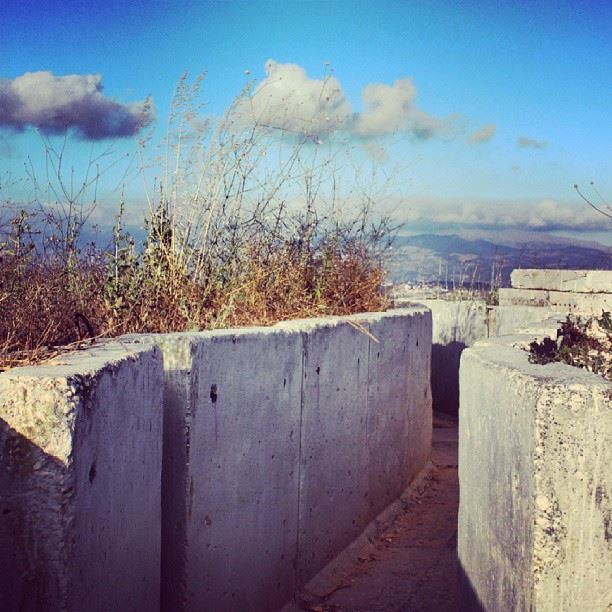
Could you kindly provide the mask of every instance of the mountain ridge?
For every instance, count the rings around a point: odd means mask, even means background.
[[[453,283],[463,285],[470,283],[486,286],[494,283],[508,287],[510,280],[510,272],[516,268],[575,269],[612,269],[612,249],[603,245],[599,247],[574,244],[563,238],[557,242],[545,240],[526,242],[513,246],[480,238],[470,240],[455,234],[443,234],[425,233],[408,236],[397,236],[394,241],[388,266],[391,282]]]

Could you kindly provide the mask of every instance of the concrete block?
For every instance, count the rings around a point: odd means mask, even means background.
[[[428,461],[431,442],[431,401],[429,382],[431,318],[427,309],[420,307],[403,311],[285,322],[274,327],[172,335],[158,339],[166,366],[163,526],[162,595],[163,610],[242,610],[263,611],[280,609],[298,590],[355,539],[381,511],[394,502]]]
[[[407,311],[361,315],[318,326],[305,336],[298,555],[297,582],[302,586],[354,540],[378,514],[396,500],[427,463],[431,448],[431,396],[429,383],[431,318],[428,311],[413,308]]]
[[[612,476],[609,467],[612,463],[612,384],[599,376],[564,364],[537,365],[528,363],[527,353],[516,346],[527,344],[533,336],[527,335],[479,342],[463,353],[460,373],[461,395],[459,442],[460,501],[458,547],[461,570],[461,589],[464,609],[493,611],[530,610],[545,612],[579,610],[608,611],[612,605],[609,570],[612,565]]]
[[[499,305],[509,306],[507,305],[543,306],[566,313],[589,314],[595,314],[600,315],[602,311],[612,311],[612,293],[580,293],[574,292],[531,289],[519,289],[503,288],[499,290]]]
[[[612,312],[612,293],[586,293],[554,292],[549,293],[550,306],[557,310],[586,315],[592,314],[601,315],[603,311]]]
[[[414,312],[410,318],[400,313],[396,318],[388,316],[369,322],[369,331],[377,341],[370,340],[368,374],[368,410],[367,431],[369,456],[368,467],[370,483],[370,519],[383,510],[403,492],[428,462],[431,452],[432,406],[430,376],[431,366],[431,312]]]
[[[431,310],[433,323],[433,337],[431,373],[431,384],[434,412],[454,416],[458,415],[459,403],[459,365],[462,352],[467,347],[484,338],[512,333],[524,326],[547,318],[554,314],[549,307],[513,306],[487,306],[485,302],[476,300],[454,301],[433,299],[421,302]]]
[[[191,374],[192,354],[192,337],[186,334],[169,334],[165,336],[148,336],[147,340],[159,345],[164,356],[164,386],[162,486],[161,505],[162,509],[161,542],[161,578],[160,593],[162,610],[183,610],[186,599],[186,574],[187,505],[189,490],[189,459],[192,404],[192,378]]]
[[[488,314],[490,309],[483,300],[461,300],[453,301],[428,299],[420,302],[432,311],[432,340],[433,344],[447,345],[454,342],[461,343],[466,346],[472,344],[477,340],[488,336]]]
[[[558,291],[584,292],[589,293],[612,293],[612,271],[608,270],[555,270],[533,269],[514,269],[511,274],[511,284],[513,288],[528,289],[538,289]]]
[[[515,334],[526,329],[531,329],[536,325],[554,319],[564,320],[565,316],[560,309],[556,310],[550,307],[524,306],[509,306],[499,305],[491,308],[489,316],[489,337],[495,337]]]
[[[456,416],[458,412],[459,390],[458,384],[459,362],[462,351],[477,340],[488,336],[490,309],[482,300],[461,300],[453,301],[437,299],[428,299],[421,302],[432,311],[432,334],[433,342],[431,356],[431,388],[433,399],[433,408],[435,412]]]
[[[500,306],[521,306],[544,307],[550,307],[550,302],[549,291],[540,289],[527,289],[499,288],[498,293]]]
[[[369,522],[369,492],[367,419],[368,415],[368,367],[370,338],[364,333],[347,324],[332,323],[314,329],[304,337],[303,398],[301,439],[298,563],[298,585],[303,585],[357,537]]]
[[[294,594],[294,571],[297,535],[298,466],[300,435],[302,340],[300,333],[270,328],[263,330],[250,330],[204,334],[192,343],[188,463],[184,553],[185,563],[185,601],[167,609],[204,610],[270,610],[280,608]]]
[[[159,609],[161,510],[162,397],[163,380],[161,354],[157,348],[130,343],[109,342],[98,348],[58,358],[53,365],[14,369],[0,374],[0,570],[0,598],[3,610],[132,611]]]

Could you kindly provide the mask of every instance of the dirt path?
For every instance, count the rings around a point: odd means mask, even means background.
[[[363,550],[358,560],[349,572],[325,597],[316,602],[303,603],[302,609],[320,612],[342,612],[391,611],[416,612],[449,612],[458,610],[457,593],[457,568],[456,545],[459,492],[457,472],[457,429],[453,428],[434,428],[433,461],[436,466],[433,480],[410,511],[401,514],[383,534],[376,544]]]

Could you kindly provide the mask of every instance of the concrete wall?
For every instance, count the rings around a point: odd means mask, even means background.
[[[461,591],[464,609],[493,611],[528,610],[551,612],[577,610],[606,611],[612,608],[612,585],[610,578],[612,558],[612,383],[596,375],[564,364],[537,365],[528,363],[527,353],[520,348],[533,339],[534,333],[480,341],[462,354],[460,377],[461,395],[459,449],[460,500],[458,550],[462,574]],[[552,336],[557,326],[554,321],[537,329],[538,336],[548,327]]]
[[[515,269],[511,274],[511,284],[513,288],[530,289],[547,289],[555,291],[564,291],[586,293],[612,293],[612,272],[608,270],[554,270],[532,269]]]
[[[462,351],[480,339],[499,336],[515,332],[534,322],[542,321],[550,317],[553,311],[549,308],[526,306],[489,306],[482,300],[461,300],[453,301],[438,299],[423,299],[419,301],[432,311],[433,338],[432,353],[431,383],[434,413],[457,418],[459,407],[459,367]],[[408,300],[395,300],[398,305],[408,303]]]
[[[591,314],[601,315],[602,311],[612,311],[612,293],[583,293],[564,291],[553,291],[545,289],[520,289],[508,288],[499,290],[499,300],[501,305],[511,305],[542,306],[561,310],[567,313],[574,313],[586,315]]]
[[[101,347],[60,358],[60,364],[16,369],[0,374],[0,606],[2,610],[134,611],[159,609],[161,490],[162,389],[163,377],[161,354],[157,348],[145,348],[112,342]]]
[[[368,523],[397,498],[428,461],[431,441],[431,398],[429,386],[431,319],[425,308],[335,319],[297,321],[266,328],[168,336],[161,344],[169,375],[166,391],[166,447],[176,449],[164,456],[162,608],[168,610],[279,610],[310,579],[361,533]]]
[[[431,316],[427,308],[417,307],[402,311],[289,322],[272,327],[183,334],[127,336],[94,349],[60,357],[53,365],[15,369],[0,375],[0,602],[1,610],[120,610],[267,611],[282,608],[306,582],[348,546],[380,513],[393,503],[428,462],[431,444],[431,394],[430,390]]]
[[[600,315],[602,311],[612,311],[612,271],[566,270],[550,270],[524,269],[513,271],[511,275],[512,288],[504,288],[499,290],[499,301],[501,305],[544,306],[563,311],[564,313],[593,314]]]
[[[515,333],[531,323],[542,321],[554,314],[563,319],[567,313],[594,314],[612,310],[612,271],[516,269],[511,274],[512,288],[499,288],[499,305],[489,307],[482,301],[417,300],[431,309],[433,320],[432,381],[433,408],[435,412],[453,416],[458,415],[459,401],[459,360],[464,349],[480,339]],[[399,305],[408,300],[398,300]]]

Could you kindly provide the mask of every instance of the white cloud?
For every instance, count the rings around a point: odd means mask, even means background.
[[[401,79],[390,85],[375,83],[365,86],[362,96],[363,111],[352,114],[352,106],[337,78],[331,76],[321,79],[311,79],[302,67],[296,64],[281,64],[270,59],[266,64],[266,77],[257,87],[251,97],[238,105],[237,110],[242,118],[264,127],[279,129],[298,134],[318,136],[340,131],[366,139],[374,138],[396,133],[405,133],[422,140],[449,133],[454,120],[450,118],[441,119],[429,114],[416,106],[416,88],[410,78]]]
[[[405,211],[404,218],[408,225],[436,227],[440,229],[452,227],[477,228],[497,230],[508,229],[542,231],[564,230],[581,232],[601,230],[601,217],[584,207],[561,203],[551,199],[545,199],[538,202],[520,201],[496,201],[492,202],[474,201],[458,201],[427,199],[405,199],[398,207],[398,211]]]
[[[332,76],[321,80],[309,78],[303,68],[296,64],[280,64],[270,59],[266,64],[266,78],[258,85],[249,101],[243,102],[239,107],[238,111],[250,120],[265,127],[280,129],[295,133],[318,135],[337,130],[344,125],[351,115],[351,106],[344,94],[338,80]]]
[[[20,130],[30,126],[36,127],[47,133],[64,133],[72,129],[79,136],[89,141],[111,137],[123,137],[135,135],[153,119],[152,103],[148,100],[125,105],[118,103],[102,94],[101,75],[83,75],[54,76],[51,72],[28,72],[12,80],[0,79],[0,126]]]
[[[394,85],[378,84],[370,84],[365,87],[362,95],[363,111],[356,115],[352,129],[355,134],[367,137],[382,136],[403,131],[421,139],[425,139],[448,132],[448,122],[439,119],[427,113],[416,107],[415,102],[417,93],[416,88],[409,77],[395,81]]]
[[[469,141],[475,144],[479,144],[487,142],[491,140],[495,134],[496,130],[496,126],[493,124],[486,124],[477,130],[469,136]]]

